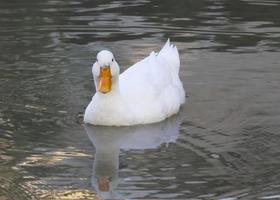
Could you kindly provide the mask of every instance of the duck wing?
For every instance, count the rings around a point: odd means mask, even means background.
[[[138,62],[129,68],[120,75],[120,89],[122,94],[131,102],[143,102],[145,101],[150,102],[156,100],[164,91],[164,90],[170,86],[178,87],[181,92],[184,93],[182,85],[178,75],[180,66],[179,54],[176,46],[171,44],[169,39],[159,53],[152,52],[149,56]],[[184,99],[184,95],[182,93],[182,97],[180,97]]]

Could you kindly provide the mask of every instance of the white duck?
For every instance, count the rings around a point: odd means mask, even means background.
[[[159,53],[152,52],[149,56],[135,64],[120,74],[120,69],[111,51],[103,50],[97,54],[97,59],[92,68],[93,75],[95,84],[96,92],[86,109],[84,117],[84,122],[90,124],[108,126],[128,126],[132,125],[159,122],[179,112],[180,106],[185,100],[185,92],[179,77],[180,60],[177,48],[168,41]]]

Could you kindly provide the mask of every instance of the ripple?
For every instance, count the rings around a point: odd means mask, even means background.
[[[0,190],[0,197],[4,199],[19,199],[17,200],[26,199],[40,199],[38,198],[37,198],[34,192],[32,192],[32,189],[25,185],[17,183],[14,180],[1,177],[0,178],[0,185],[1,183]]]

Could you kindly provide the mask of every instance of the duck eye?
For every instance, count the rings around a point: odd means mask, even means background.
[[[113,63],[114,59],[113,57],[112,61]]]

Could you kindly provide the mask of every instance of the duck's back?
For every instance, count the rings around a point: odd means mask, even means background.
[[[149,56],[129,68],[120,75],[120,87],[121,93],[135,114],[137,123],[148,123],[160,121],[178,112],[181,104],[184,103],[185,97],[185,93],[181,82],[179,78],[179,72],[180,64],[179,55],[176,47],[170,44],[169,39],[165,45],[159,53],[152,52]]]

